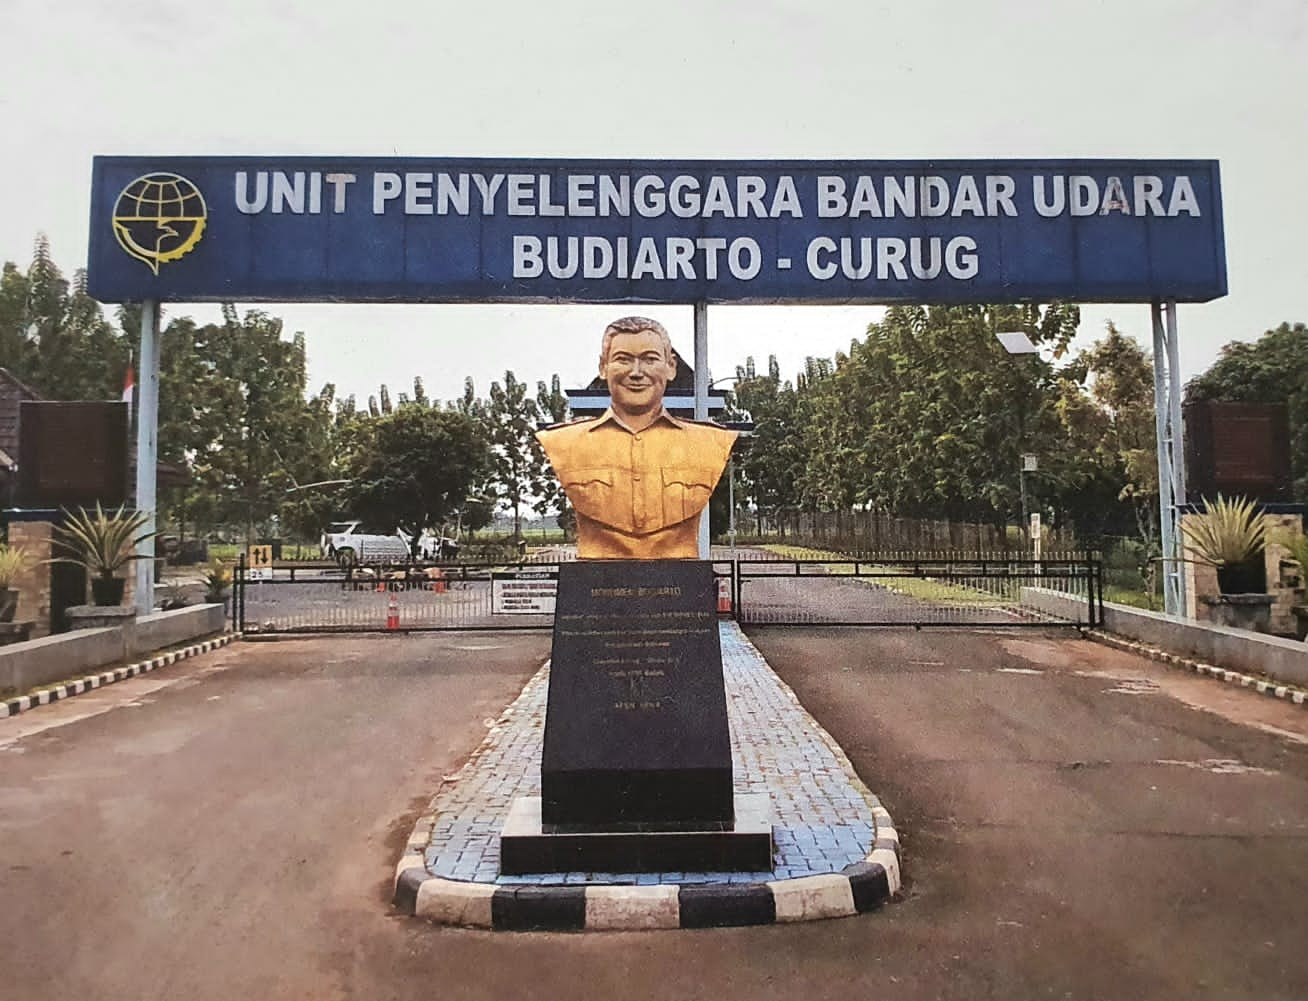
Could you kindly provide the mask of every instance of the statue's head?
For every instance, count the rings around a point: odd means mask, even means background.
[[[655,320],[643,317],[626,317],[609,324],[604,332],[599,363],[599,374],[608,384],[614,412],[620,417],[646,415],[661,408],[667,384],[676,375],[676,365],[670,338],[664,327]]]

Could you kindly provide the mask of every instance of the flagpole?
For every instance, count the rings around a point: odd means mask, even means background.
[[[121,399],[128,407],[127,438],[128,455],[131,456],[131,445],[134,439],[136,431],[135,412],[135,395],[134,362],[132,351],[129,345],[128,352],[128,360]]]

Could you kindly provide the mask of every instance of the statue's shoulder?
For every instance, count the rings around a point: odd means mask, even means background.
[[[725,441],[734,441],[740,432],[722,426],[712,421],[700,421],[684,418],[677,418],[684,428],[694,434],[701,437],[719,439]]]
[[[738,432],[709,421],[682,420],[682,431],[691,436],[695,451],[704,456],[714,455],[718,461],[725,463],[738,436]]]
[[[554,424],[540,430],[537,435],[548,435],[552,437],[557,437],[586,430],[595,425],[599,419],[598,417],[588,417]]]

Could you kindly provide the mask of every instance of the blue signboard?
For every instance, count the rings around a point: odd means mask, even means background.
[[[88,288],[101,301],[651,302],[830,303],[1211,300],[1227,292],[1218,168],[1216,161],[1111,160],[885,161],[683,161],[161,156],[95,158]]]

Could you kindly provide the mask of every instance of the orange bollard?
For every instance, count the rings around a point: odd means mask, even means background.
[[[395,594],[393,593],[389,596],[386,621],[386,630],[397,630],[399,627],[399,615],[398,600]]]
[[[732,610],[732,606],[730,584],[730,580],[726,578],[719,578],[718,585],[717,612],[720,614],[731,614]]]

